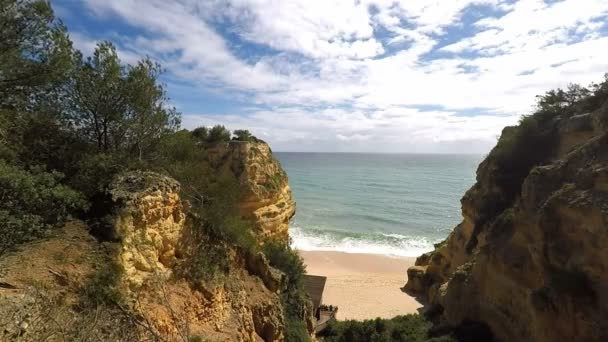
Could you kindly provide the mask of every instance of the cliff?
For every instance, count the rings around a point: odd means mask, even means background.
[[[199,268],[200,248],[207,248],[200,226],[196,225],[196,219],[185,215],[183,205],[179,196],[179,184],[170,178],[151,173],[137,173],[120,177],[114,182],[110,191],[114,202],[119,208],[114,227],[121,238],[118,261],[124,271],[121,281],[130,291],[128,295],[139,298],[135,309],[141,314],[164,336],[181,336],[186,326],[190,336],[202,336],[219,340],[274,341],[281,340],[283,335],[283,314],[278,291],[282,285],[282,273],[270,267],[262,255],[254,255],[238,250],[228,249],[228,271],[221,282],[200,282],[190,274],[184,274]]]
[[[237,178],[241,186],[243,199],[239,204],[241,215],[255,223],[256,231],[259,237],[276,239],[287,242],[288,236],[288,230],[289,220],[295,215],[295,205],[289,185],[287,176],[280,164],[273,156],[269,146],[262,141],[252,142],[230,141],[232,142],[216,144],[208,149],[209,158],[212,166],[221,173],[230,174]]]
[[[194,218],[186,214],[179,195],[180,185],[173,179],[149,172],[135,172],[117,178],[109,190],[114,208],[111,224],[120,240],[114,243],[100,243],[91,236],[82,222],[72,222],[53,237],[45,241],[28,245],[0,260],[4,289],[0,293],[0,322],[5,329],[0,336],[2,340],[37,340],[44,336],[58,338],[63,334],[74,340],[87,337],[112,338],[125,341],[149,338],[172,341],[187,341],[197,337],[220,341],[281,341],[284,333],[283,310],[279,292],[285,284],[284,274],[268,265],[265,256],[227,247],[227,270],[220,280],[197,281],[194,271],[205,271],[200,251],[210,248]],[[121,309],[117,311],[101,303],[109,301]],[[114,336],[102,330],[116,331]],[[86,313],[96,313],[94,319]]]
[[[497,341],[608,341],[608,257],[608,121],[608,102],[589,111],[573,110],[574,104],[552,115],[537,114],[523,119],[519,126],[505,128],[496,146],[478,167],[476,182],[461,199],[463,220],[444,241],[436,246],[435,250],[418,258],[414,267],[408,269],[408,281],[404,289],[427,301],[428,313],[435,318],[438,325],[456,327],[476,323],[489,327]]]

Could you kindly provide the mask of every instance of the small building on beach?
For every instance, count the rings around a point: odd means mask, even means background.
[[[322,305],[322,298],[325,285],[327,278],[324,276],[308,275],[304,275],[304,288],[311,298],[313,303],[313,312],[317,313],[317,309]]]
[[[315,325],[315,332],[319,332],[325,328],[331,319],[335,319],[338,307],[324,305],[322,300],[323,298],[323,293],[327,279],[325,276],[305,275],[303,280],[305,289],[311,298],[312,299],[314,316],[316,320]]]

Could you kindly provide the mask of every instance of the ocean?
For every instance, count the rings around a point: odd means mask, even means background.
[[[296,214],[290,226],[292,246],[301,250],[319,250],[379,254],[391,256],[417,256],[432,249],[434,244],[445,239],[454,226],[461,221],[460,200],[464,193],[474,182],[476,169],[483,156],[478,155],[320,153],[304,153],[276,152],[276,156],[287,173],[297,206]]]

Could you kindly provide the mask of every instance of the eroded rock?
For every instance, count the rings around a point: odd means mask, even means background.
[[[463,220],[448,237],[447,241],[417,260],[416,266],[408,270],[409,281],[405,288],[427,299],[430,305],[442,307],[442,320],[453,326],[477,322],[487,324],[498,341],[608,341],[608,257],[608,136],[605,124],[605,110],[558,120],[547,134],[556,134],[555,147],[547,149],[541,166],[532,167],[523,177],[517,179],[505,174],[505,167],[497,164],[494,150],[480,165],[477,172],[477,182],[461,200]],[[510,134],[506,128],[503,134]]]

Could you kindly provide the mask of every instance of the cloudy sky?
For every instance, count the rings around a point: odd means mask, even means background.
[[[122,60],[131,63],[147,54],[162,63],[167,70],[164,77],[173,103],[183,114],[183,126],[187,128],[222,123],[231,129],[247,128],[278,151],[317,151],[483,153],[489,150],[503,127],[517,122],[519,116],[532,111],[535,95],[570,82],[587,83],[600,80],[608,70],[608,0],[444,0],[51,0],[57,14],[67,24],[77,47],[89,54],[98,40],[110,40],[118,46]]]

